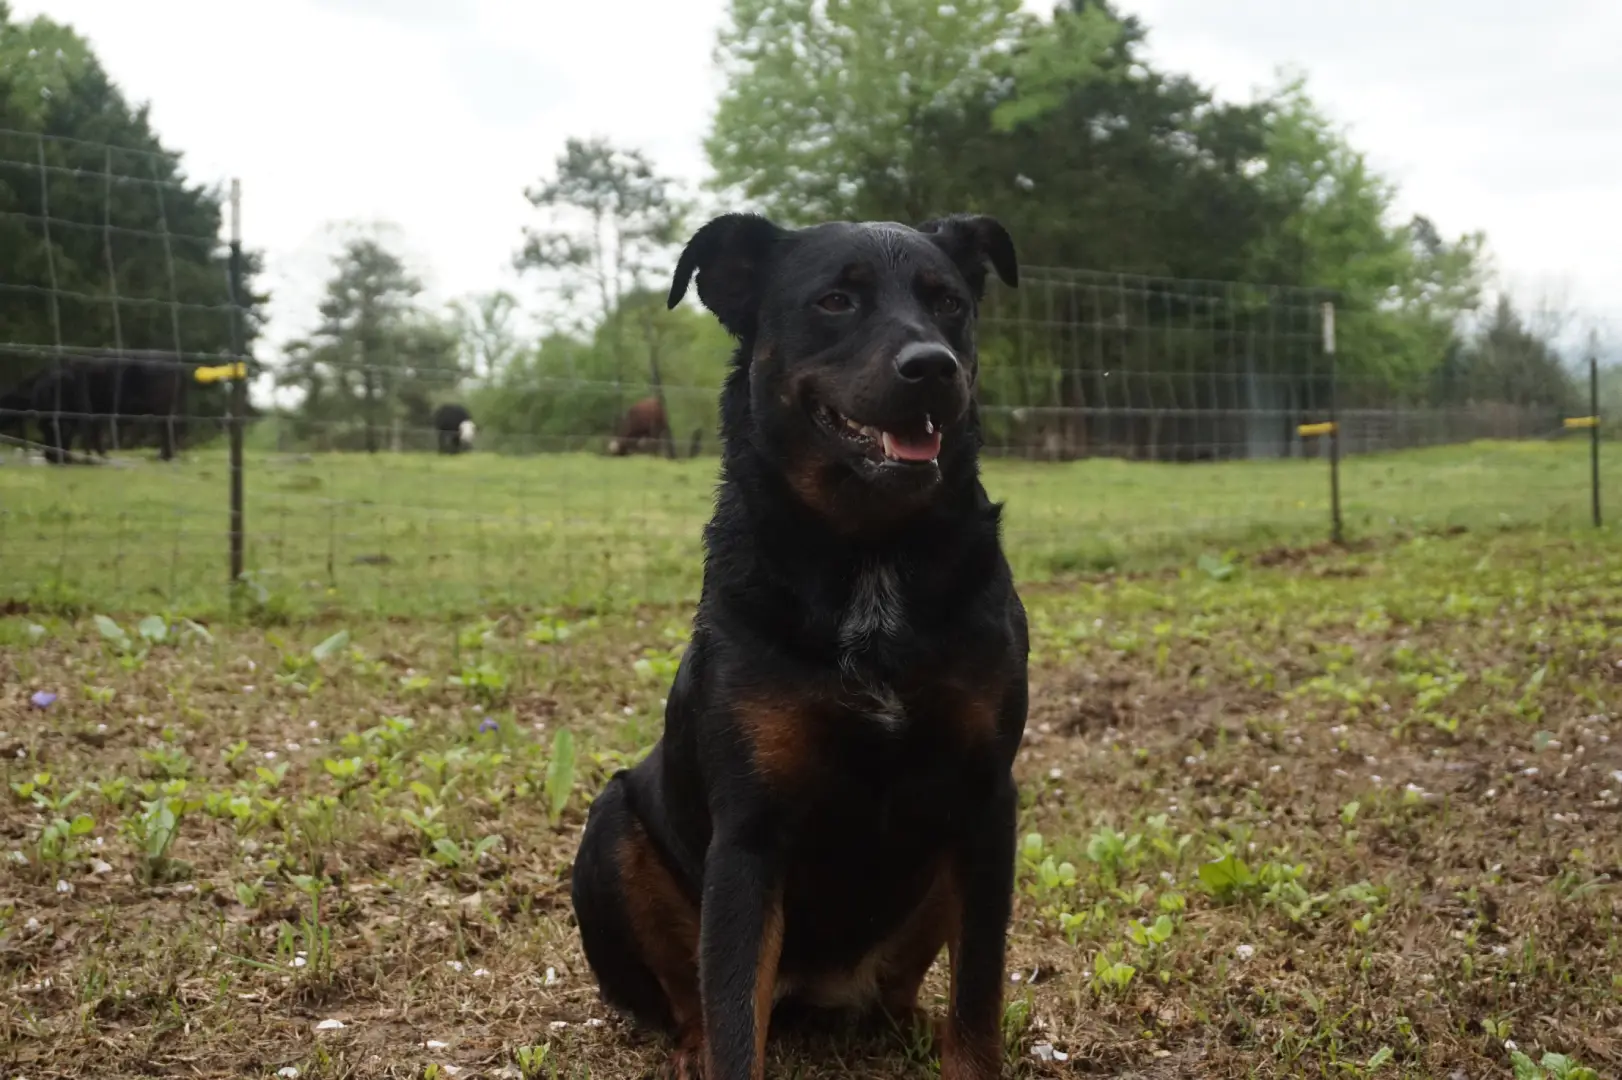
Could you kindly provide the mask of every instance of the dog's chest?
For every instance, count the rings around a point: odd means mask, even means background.
[[[878,560],[865,561],[858,569],[838,626],[839,661],[846,703],[852,710],[886,728],[898,729],[907,722],[905,704],[884,671],[893,668],[893,651],[910,628],[900,575],[894,565]]]

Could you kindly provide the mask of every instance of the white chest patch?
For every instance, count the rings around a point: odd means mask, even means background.
[[[906,719],[903,703],[891,687],[868,676],[860,665],[859,654],[878,636],[896,637],[905,628],[905,615],[898,578],[893,566],[875,561],[863,566],[859,572],[839,628],[841,652],[840,662],[855,709],[888,729],[900,727]]]

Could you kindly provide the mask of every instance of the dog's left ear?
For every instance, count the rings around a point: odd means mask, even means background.
[[[1013,287],[1018,286],[1018,260],[1012,239],[1005,227],[994,218],[983,215],[952,215],[918,224],[917,230],[928,235],[959,267],[977,299],[983,295],[988,262],[1004,283]]]
[[[672,310],[681,300],[695,271],[700,300],[734,336],[741,337],[753,330],[760,303],[765,273],[775,244],[790,235],[771,221],[753,214],[727,214],[707,222],[691,239],[679,257],[667,303]]]

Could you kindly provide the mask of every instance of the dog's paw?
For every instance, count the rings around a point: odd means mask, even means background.
[[[704,1044],[701,1030],[694,1029],[681,1036],[658,1074],[659,1080],[704,1080]]]

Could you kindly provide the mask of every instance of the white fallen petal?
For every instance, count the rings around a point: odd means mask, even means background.
[[[342,1021],[332,1018],[321,1020],[314,1028],[318,1031],[343,1030],[346,1026]]]
[[[65,880],[58,879],[54,890],[59,894],[64,895],[69,895],[74,891],[72,885]]]
[[[555,1031],[567,1028],[568,1022],[559,1020],[561,1021],[556,1021],[550,1022],[549,1027],[550,1029]]]
[[[556,985],[559,981],[555,968],[547,967],[543,981],[543,985],[548,986]]]
[[[448,1043],[437,1040],[427,1040],[424,1045],[426,1049],[433,1050],[444,1049],[448,1047]]]
[[[446,966],[450,967],[453,971],[459,972],[463,971],[465,966],[462,962],[455,960],[446,961]]]
[[[110,872],[114,869],[110,864],[98,858],[91,861],[91,874],[96,875],[105,874]]]
[[[1041,1061],[1048,1062],[1055,1060],[1055,1051],[1052,1045],[1046,1042],[1040,1042],[1032,1045],[1032,1055]]]
[[[585,1021],[585,1026],[595,1028],[604,1026],[605,1021],[599,1018],[591,1018]]]
[[[1253,957],[1255,950],[1253,946],[1248,944],[1239,944],[1235,950],[1236,956],[1241,960],[1248,960]]]
[[[299,1074],[298,1068],[291,1066],[285,1066],[277,1071],[276,1076],[285,1080],[294,1080]]]
[[[486,969],[480,968],[472,971],[472,976],[476,978],[481,977],[488,977],[491,973]]]

